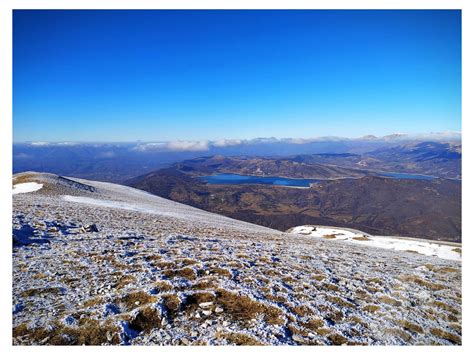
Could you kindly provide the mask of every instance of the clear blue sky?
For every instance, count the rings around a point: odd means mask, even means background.
[[[14,141],[40,140],[53,141],[83,141],[184,140],[267,137],[314,137],[328,135],[352,137],[368,134],[383,135],[395,132],[414,133],[451,130],[461,131],[461,11],[14,11],[13,86],[13,107]]]

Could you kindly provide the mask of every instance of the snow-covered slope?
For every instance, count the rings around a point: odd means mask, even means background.
[[[321,226],[309,226],[305,225],[292,228],[287,232],[313,237],[346,241],[351,243],[362,244],[368,247],[372,247],[410,252],[452,260],[461,261],[461,245],[458,243],[436,242],[426,240],[409,238],[378,236],[373,236],[363,232],[352,229],[341,228]]]
[[[340,344],[460,344],[461,338],[461,263],[456,261],[407,252],[368,247],[364,244],[284,233],[199,210],[127,187],[106,183],[59,177],[51,174],[26,173],[14,175],[13,184],[35,183],[44,186],[38,190],[13,195],[13,344],[24,344]]]

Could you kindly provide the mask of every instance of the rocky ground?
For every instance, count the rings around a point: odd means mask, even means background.
[[[26,173],[14,175],[13,185],[35,181],[43,186],[38,191],[14,194],[13,202],[13,344],[45,344],[236,345],[289,345],[461,344],[461,262],[411,253],[380,249],[336,240],[284,233],[202,211],[123,186],[75,179],[67,179],[47,174]]]

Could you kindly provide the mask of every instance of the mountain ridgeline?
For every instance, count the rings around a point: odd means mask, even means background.
[[[383,235],[392,235],[450,241],[461,241],[461,181],[461,147],[451,144],[426,142],[385,149],[361,155],[351,153],[300,155],[276,158],[211,156],[183,161],[166,168],[129,180],[126,184],[160,196],[235,218],[281,230],[285,230],[297,225],[316,224],[358,228],[372,234]],[[320,180],[307,189],[286,188],[278,186],[242,184],[236,185],[224,184],[214,185],[203,182],[201,176],[222,173],[263,176],[283,176],[293,178],[311,178]],[[376,175],[392,171],[430,175],[437,178],[424,180],[387,178]]]

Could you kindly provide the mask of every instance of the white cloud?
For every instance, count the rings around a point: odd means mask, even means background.
[[[166,142],[156,142],[154,143],[141,143],[133,147],[132,150],[145,152],[146,151],[163,150],[163,148],[165,148],[167,144]]]
[[[202,141],[174,141],[167,143],[166,147],[168,150],[175,151],[205,151],[209,150],[209,141],[204,140]]]
[[[141,143],[133,147],[132,150],[144,152],[151,151],[205,151],[209,150],[209,141],[185,141],[177,140],[179,141],[161,142]]]
[[[222,140],[213,141],[212,144],[215,147],[224,147],[240,145],[245,141],[243,141],[239,139],[220,139]]]
[[[77,142],[59,142],[57,143],[56,144],[56,145],[61,146],[75,146],[81,144]]]
[[[432,140],[436,141],[457,140],[461,140],[462,136],[461,132],[451,131],[445,131],[441,132],[431,132],[427,134],[422,134],[414,135],[413,138],[421,140]]]

